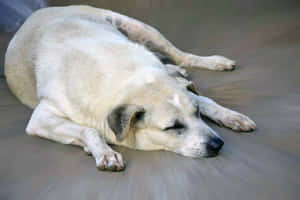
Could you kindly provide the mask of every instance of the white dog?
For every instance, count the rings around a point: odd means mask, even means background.
[[[25,104],[34,109],[34,111],[26,129],[27,134],[35,135],[65,144],[71,144],[81,146],[95,158],[97,167],[103,170],[119,171],[125,168],[121,154],[113,150],[107,143],[125,146],[131,148],[143,150],[166,150],[193,157],[203,157],[216,156],[224,143],[217,134],[201,120],[200,114],[206,116],[219,124],[240,131],[250,131],[255,129],[255,123],[246,116],[221,106],[210,99],[196,94],[190,82],[185,79],[185,70],[178,66],[189,67],[195,67],[213,70],[230,70],[234,68],[235,62],[221,56],[202,57],[183,52],[176,48],[155,29],[150,26],[129,17],[107,10],[84,6],[69,6],[67,7],[54,7],[42,9],[30,16],[11,41],[7,50],[5,64],[5,73],[10,90]],[[158,52],[172,60],[175,65],[164,64],[151,51]]]

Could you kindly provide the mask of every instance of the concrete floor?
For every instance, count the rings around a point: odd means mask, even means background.
[[[4,200],[101,199],[128,199],[132,200],[153,199],[168,200],[185,199],[217,200],[221,199],[266,200],[294,200],[300,197],[300,61],[300,5],[295,1],[244,1],[230,0],[219,3],[201,0],[185,1],[162,0],[158,1],[126,1],[92,0],[88,4],[114,10],[142,20],[158,28],[161,32],[181,49],[201,55],[221,54],[237,60],[240,66],[233,72],[215,72],[194,69],[189,71],[199,90],[205,95],[211,97],[220,103],[248,115],[257,122],[258,130],[252,133],[236,133],[208,122],[225,140],[225,144],[219,157],[207,159],[191,159],[167,152],[149,152],[135,151],[124,148],[117,148],[123,155],[128,163],[127,169],[120,173],[99,172],[96,168],[94,160],[77,147],[59,144],[43,139],[26,136],[24,130],[32,111],[20,103],[9,91],[4,76],[0,80],[0,199]],[[3,72],[3,61],[5,49],[13,33],[8,33],[3,30],[0,34],[0,50],[1,72]],[[84,3],[78,0],[64,1],[48,1],[48,5],[62,5]]]

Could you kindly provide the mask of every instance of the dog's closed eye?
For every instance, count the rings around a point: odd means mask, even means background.
[[[171,126],[164,128],[163,131],[174,130],[180,130],[185,128],[184,124],[179,121],[180,120],[175,120],[174,124]]]
[[[196,105],[195,117],[196,116],[198,118],[200,118],[200,110],[199,105]]]

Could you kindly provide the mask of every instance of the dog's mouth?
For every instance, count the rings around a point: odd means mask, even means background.
[[[207,158],[214,157],[218,156],[219,152],[220,151],[212,150],[207,150],[195,149],[191,149],[188,151],[176,151],[176,153],[181,154],[181,155],[195,158]]]
[[[208,158],[211,157],[215,157],[220,153],[218,152],[212,151],[208,151],[206,152],[202,155],[200,157]]]
[[[201,158],[201,157],[205,158],[214,157],[218,156],[219,152],[219,150],[207,150],[203,152],[198,153],[200,152],[196,152],[193,154],[195,154],[194,158],[195,157]]]

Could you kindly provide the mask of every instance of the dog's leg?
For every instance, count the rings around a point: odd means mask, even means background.
[[[158,52],[166,56],[170,59],[176,64],[185,67],[195,67],[213,70],[217,70],[221,71],[226,70],[232,70],[235,66],[235,62],[222,56],[212,56],[202,57],[188,53],[182,51],[177,48],[169,41],[156,29],[142,22],[124,15],[108,10],[89,7],[82,7],[81,9],[89,10],[88,11],[89,14],[93,14],[110,23],[126,36],[133,41],[137,42],[144,45],[151,50]]]
[[[256,124],[248,117],[242,114],[224,107],[218,104],[211,99],[207,98],[208,97],[199,96],[192,94],[193,97],[198,101],[200,113],[206,116],[214,121],[219,124],[232,129],[236,131],[251,131],[255,129],[256,128]]]
[[[118,171],[123,170],[125,166],[123,162],[121,154],[111,149],[106,143],[104,139],[100,137],[99,133],[94,129],[79,125],[65,118],[52,106],[42,101],[35,109],[29,122],[27,126],[26,131],[28,135],[35,135],[65,144],[71,144],[78,145],[84,147],[86,151],[90,152],[96,160],[96,164],[99,169],[104,170]]]

